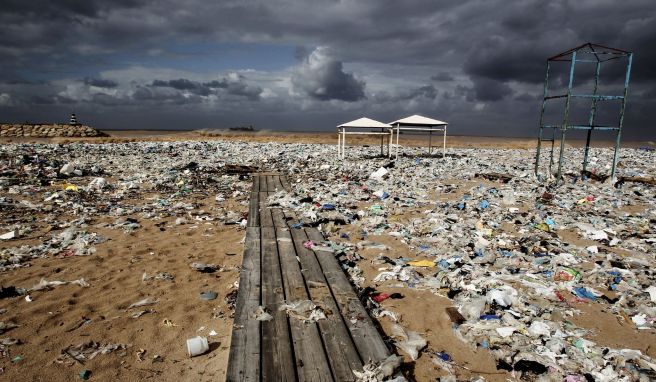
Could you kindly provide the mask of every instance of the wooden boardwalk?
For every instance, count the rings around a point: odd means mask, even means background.
[[[307,241],[321,242],[325,239],[316,228],[290,228],[297,220],[293,214],[280,208],[267,208],[266,203],[268,195],[282,189],[289,191],[289,186],[284,176],[255,174],[253,180],[239,291],[236,305],[226,381],[352,381],[356,378],[351,370],[362,370],[363,365],[371,361],[380,362],[391,354],[337,261],[331,252],[307,249],[302,244]],[[286,312],[278,310],[281,304],[299,300],[311,300],[325,311],[327,319],[307,322],[288,316]],[[259,321],[254,318],[256,311],[262,305],[274,318],[269,321]]]

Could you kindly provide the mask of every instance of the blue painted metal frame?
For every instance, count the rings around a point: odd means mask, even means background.
[[[547,59],[547,64],[542,105],[540,114],[539,129],[535,163],[535,175],[540,179],[539,167],[542,145],[544,141],[551,142],[551,148],[549,166],[549,174],[552,174],[555,135],[556,128],[560,130],[560,148],[556,180],[557,184],[561,181],[564,155],[566,132],[570,129],[587,130],[586,142],[583,163],[583,172],[587,167],[589,150],[592,130],[617,131],[616,135],[612,166],[610,177],[614,178],[618,159],[621,136],[621,132],[623,125],[632,63],[633,53],[619,49],[607,47],[596,44],[587,43]],[[627,57],[627,61],[623,95],[603,95],[597,94],[602,63],[617,58]],[[593,94],[572,94],[576,62],[588,63],[596,63]],[[570,63],[567,94],[549,96],[549,77],[551,66],[553,61],[564,61]],[[618,126],[601,126],[595,124],[598,101],[621,100]],[[591,99],[591,106],[587,125],[569,125],[569,115],[572,98],[586,98]],[[565,107],[562,125],[545,125],[543,121],[548,100],[565,98]],[[545,139],[543,131],[546,127],[552,129],[552,139]],[[593,60],[577,57],[583,54],[592,54],[597,59]],[[610,58],[603,59],[601,58],[611,54]]]

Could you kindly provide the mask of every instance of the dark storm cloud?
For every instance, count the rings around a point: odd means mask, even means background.
[[[166,87],[178,90],[185,91],[201,96],[207,96],[213,94],[219,94],[221,93],[233,96],[243,97],[251,101],[258,100],[263,90],[261,87],[247,84],[244,76],[234,76],[234,78],[223,78],[220,80],[214,80],[207,82],[199,82],[186,79],[162,80],[154,80],[151,85],[154,87]]]
[[[84,84],[89,86],[93,86],[101,88],[113,88],[117,87],[118,83],[115,81],[110,80],[106,79],[94,78],[85,77],[83,81]]]
[[[374,101],[383,103],[388,102],[393,102],[417,100],[423,99],[428,100],[434,100],[438,95],[438,90],[432,85],[426,85],[408,90],[398,90],[392,93],[388,92],[383,92],[375,94],[373,98]]]
[[[195,94],[202,96],[207,96],[213,93],[212,89],[211,89],[203,84],[185,79],[177,79],[173,80],[154,80],[151,86],[156,87],[166,87],[178,90],[188,91]]]
[[[439,103],[440,111],[459,125],[479,126],[481,121],[509,120],[501,133],[533,134],[536,108],[516,109],[517,103],[538,105],[547,57],[588,41],[635,51],[626,126],[645,125],[656,118],[656,99],[639,97],[656,89],[656,23],[652,0],[601,1],[533,0],[510,2],[499,0],[444,1],[424,0],[401,2],[394,0],[362,1],[264,1],[138,0],[104,1],[96,0],[30,1],[8,0],[0,3],[0,54],[5,58],[0,65],[0,93],[8,104],[22,106],[31,113],[52,112],[59,103],[76,102],[80,105],[142,109],[146,113],[157,104],[199,105],[210,99],[229,100],[234,107],[257,105],[263,109],[250,109],[254,119],[277,113],[292,116],[284,125],[303,124],[296,108],[300,97],[333,118],[348,120],[354,104],[373,109],[380,100],[398,101],[398,108],[386,112],[405,114],[404,107],[421,99],[431,113],[430,100]],[[239,77],[202,77],[197,81],[185,78],[185,74],[154,77],[121,79],[103,76],[103,70],[124,68],[129,60],[123,55],[130,50],[168,49],[172,43],[184,46],[207,41],[232,44],[248,43],[297,46],[298,66],[285,68],[287,77],[281,80],[292,91],[277,91],[273,102],[268,83]],[[621,84],[624,73],[622,65],[602,68],[602,79],[611,83],[611,87]],[[577,79],[584,82],[592,79],[591,72],[577,69]],[[66,89],[61,81],[67,79],[87,87]],[[554,74],[554,84],[563,85],[563,74]],[[3,105],[2,115],[19,115]],[[185,70],[195,70],[192,64],[177,63]],[[375,84],[369,70],[377,69]],[[265,109],[273,103],[280,106],[277,110]],[[234,70],[251,68],[247,62]],[[324,100],[346,101],[351,105]],[[482,109],[476,102],[489,104]]]
[[[441,82],[446,82],[453,81],[454,79],[453,75],[447,72],[441,72],[437,74],[432,76],[431,75],[431,80]]]
[[[476,101],[485,102],[492,102],[499,101],[512,94],[513,90],[506,84],[500,81],[487,78],[475,78],[473,92]]]
[[[343,70],[343,63],[331,57],[325,49],[319,48],[305,58],[300,66],[292,76],[292,82],[295,88],[313,98],[321,101],[336,100],[352,102],[365,98],[365,82],[357,79],[352,73],[348,73]]]

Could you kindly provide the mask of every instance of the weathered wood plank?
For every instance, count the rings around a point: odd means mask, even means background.
[[[239,289],[235,309],[234,320],[226,379],[230,382],[237,381],[259,381],[261,368],[260,359],[260,322],[248,317],[260,304],[260,273],[261,269],[260,248],[260,229],[255,227],[247,227]]]
[[[349,331],[363,362],[367,363],[371,361],[379,362],[385,359],[391,354],[385,344],[380,334],[359,299],[333,254],[329,252],[317,251],[316,256],[342,314]],[[324,241],[323,235],[315,228],[304,228],[306,233],[310,239],[316,242]]]
[[[258,178],[260,179],[259,182],[259,192],[268,192],[267,185],[267,177],[264,175],[259,175]]]
[[[282,208],[271,208],[270,210],[272,215],[273,223],[275,227],[283,228],[287,227],[287,226]]]
[[[275,193],[277,190],[278,181],[279,177],[278,175],[268,175],[267,178],[267,191],[271,193]]]
[[[251,196],[259,191],[260,183],[260,177],[256,175],[254,175],[253,178],[253,185],[251,191]]]
[[[355,381],[353,370],[362,370],[362,363],[335,301],[314,252],[304,247],[303,243],[309,240],[304,230],[292,229],[291,233],[296,251],[298,255],[311,299],[325,310],[327,319],[317,321],[335,380],[340,381]]]
[[[279,176],[277,179],[277,186],[278,191],[288,191],[285,188],[285,187],[282,182],[284,177],[285,176]]]
[[[259,202],[260,224],[261,227],[269,227],[273,226],[273,222],[271,214],[271,209],[267,207],[267,202],[268,192],[259,192]]]
[[[253,186],[249,202],[249,209],[247,222],[249,227],[259,227],[259,203],[258,194],[255,190],[259,190],[259,176],[253,176]]]
[[[279,311],[280,306],[284,300],[284,292],[275,231],[273,227],[261,227],[262,254],[262,304],[270,313],[274,317],[273,320],[262,322],[262,381],[296,381],[294,362],[291,342],[291,334],[287,316],[285,312]]]
[[[280,179],[281,183],[283,187],[287,192],[291,192],[291,187],[289,182],[286,176],[281,176]]]
[[[291,317],[289,319],[291,330],[297,370],[298,381],[333,381],[331,371],[322,342],[317,323],[306,323]],[[277,239],[282,271],[285,294],[288,301],[304,300],[309,299],[301,269],[296,258],[296,254],[289,230],[285,228],[276,228]]]

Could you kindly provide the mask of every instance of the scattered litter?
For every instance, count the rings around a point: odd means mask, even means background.
[[[403,358],[393,354],[378,364],[371,362],[364,365],[362,372],[355,370],[352,371],[356,377],[357,382],[377,382],[388,381],[388,378],[392,376],[402,364]]]
[[[218,295],[216,292],[212,291],[208,291],[204,292],[201,292],[200,295],[200,299],[203,300],[212,300],[216,299]]]
[[[315,322],[322,319],[326,319],[326,315],[323,309],[319,307],[310,300],[299,300],[285,303],[280,306],[279,310],[284,311],[289,315],[287,316],[306,322]]]
[[[128,310],[133,308],[151,305],[156,304],[159,300],[150,297],[146,297],[146,298],[132,304],[127,308]]]
[[[175,279],[174,276],[169,273],[165,272],[157,272],[156,274],[149,276],[145,271],[142,276],[142,281],[145,282],[152,280],[161,280],[172,281]]]
[[[0,236],[0,240],[8,240],[13,239],[18,237],[18,232],[17,230],[14,230],[10,231],[1,235]]]
[[[51,289],[56,286],[71,284],[78,285],[82,287],[87,287],[90,285],[82,278],[77,280],[67,281],[48,281],[45,279],[41,279],[39,283],[30,288],[30,291],[39,291],[47,289]]]
[[[201,355],[209,351],[209,346],[207,338],[199,336],[187,339],[186,343],[187,347],[187,353],[190,358],[196,356]]]
[[[412,261],[408,262],[408,266],[409,265],[417,267],[434,267],[436,266],[435,262],[428,260],[415,260],[417,261]]]
[[[392,335],[396,338],[401,339],[395,341],[395,346],[402,350],[410,356],[413,361],[417,359],[421,350],[427,345],[427,341],[421,336],[416,332],[407,330],[397,324],[393,324],[392,329]]]
[[[109,343],[103,344],[93,341],[87,341],[89,342],[84,342],[77,345],[71,345],[61,351],[61,353],[55,362],[62,363],[67,363],[72,364],[73,361],[83,364],[88,360],[94,359],[98,355],[103,354],[109,354],[115,351],[127,349],[130,345],[117,343],[115,344]]]
[[[212,273],[218,270],[219,266],[212,264],[208,264],[195,262],[191,264],[190,263],[191,268],[202,273]]]
[[[131,313],[131,318],[135,318],[135,319],[140,317],[143,315],[151,313],[156,313],[156,311],[151,309],[148,309],[144,310],[138,311],[132,314]]]

